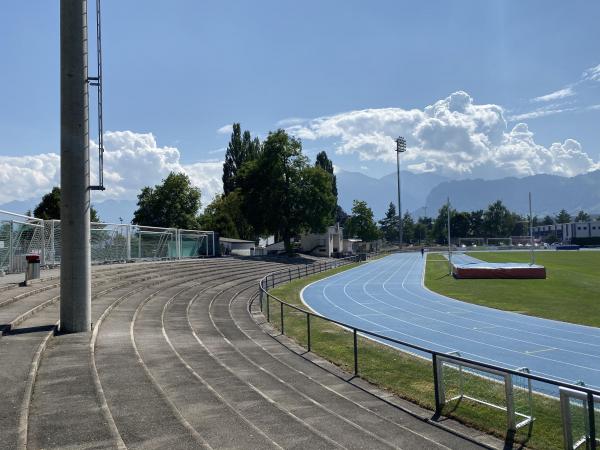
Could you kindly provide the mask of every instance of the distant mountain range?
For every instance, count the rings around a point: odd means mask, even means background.
[[[538,215],[555,214],[563,208],[572,214],[582,210],[592,214],[600,214],[600,170],[569,178],[552,175],[537,175],[520,178],[510,177],[493,180],[474,179],[468,180],[450,180],[435,174],[412,174],[408,172],[401,172],[402,190],[402,210],[407,210],[417,216],[423,215],[434,216],[449,196],[454,208],[468,211],[487,208],[489,204],[499,199],[511,210],[524,214],[528,214],[528,192],[532,193],[533,212]],[[378,179],[360,173],[341,171],[337,176],[340,205],[349,213],[354,199],[365,200],[372,208],[377,219],[383,217],[390,201],[397,203],[396,173],[391,174]]]
[[[462,180],[452,180],[432,173],[418,174],[407,172],[401,172],[402,202],[402,210],[411,212],[415,216],[436,216],[439,209],[449,196],[454,208],[468,211],[487,208],[489,204],[499,199],[511,210],[524,214],[528,214],[528,192],[532,193],[534,214],[541,216],[548,214],[553,215],[563,208],[572,214],[582,210],[592,214],[600,214],[600,170],[569,178],[552,175],[538,175],[519,178],[511,177],[493,180],[474,179]],[[397,189],[396,172],[380,178],[374,178],[359,172],[342,171],[337,174],[339,202],[346,212],[350,212],[353,200],[365,200],[373,210],[377,220],[384,216],[390,202],[397,203]],[[121,217],[125,223],[131,222],[136,206],[136,200],[108,200],[92,203],[104,222],[119,223]],[[23,214],[35,207],[40,199],[20,200],[0,205],[0,209]]]

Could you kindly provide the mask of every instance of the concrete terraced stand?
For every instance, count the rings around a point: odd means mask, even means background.
[[[58,279],[43,280],[28,287],[0,288],[0,398],[0,448],[142,448],[146,449],[217,448],[263,449],[268,448],[405,448],[473,448],[477,445],[396,408],[280,345],[249,315],[248,302],[256,295],[258,279],[269,272],[300,262],[277,259],[249,260],[227,258],[219,259],[94,267],[92,308],[93,332],[58,336],[54,331],[58,316]],[[487,436],[475,435],[489,444],[502,446]]]

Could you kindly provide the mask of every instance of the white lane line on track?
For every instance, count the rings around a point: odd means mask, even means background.
[[[425,318],[428,320],[438,321],[444,323],[469,330],[474,329],[467,326],[457,325],[454,323],[451,324],[440,319],[436,319],[430,316],[426,316],[410,311],[380,300],[383,303],[395,309],[398,309],[404,312],[408,312]],[[543,345],[527,340],[514,338],[503,334],[489,333],[485,332],[484,334],[486,334],[533,345]],[[416,305],[415,302],[409,300],[405,297],[401,297],[389,291],[386,287],[387,283],[385,281],[382,287],[390,296],[412,305]],[[465,320],[481,323],[485,326],[494,326],[492,327],[511,329],[499,324],[486,322],[464,317]],[[565,349],[559,347],[560,350],[574,354],[580,354],[587,357],[598,358],[600,357],[596,354],[592,354]],[[585,343],[542,335],[542,336],[555,339],[592,346],[599,346],[595,344]],[[418,298],[426,299],[427,298],[414,293],[403,286],[405,293]],[[422,305],[417,305],[421,308],[443,314],[444,311]],[[446,314],[456,314],[456,309],[453,311],[447,311]],[[522,332],[525,330],[518,329],[520,330],[510,329],[516,331]],[[405,278],[409,276],[411,272],[408,272]],[[485,327],[479,327],[476,329],[480,330]],[[464,311],[467,312],[474,313],[474,311]],[[392,276],[397,272],[396,270]]]
[[[430,341],[395,330],[390,329],[389,333],[407,337],[430,345],[430,348],[439,347],[447,349],[449,351],[456,351],[456,348],[449,347],[439,343]],[[462,354],[476,360],[484,361],[508,368],[513,367],[505,362],[467,351],[463,351]],[[322,289],[322,293],[325,300],[333,307],[340,310],[344,313],[352,314],[342,308],[332,301],[325,293],[328,283]],[[536,373],[556,380],[560,380],[566,382],[573,382],[573,380],[556,375],[537,370]],[[398,349],[397,345],[372,337],[368,337],[373,340]],[[350,278],[348,273],[333,275],[327,278],[335,278],[339,281],[339,275],[345,275],[345,278]],[[365,319],[360,319],[364,321],[380,327],[382,324]],[[305,302],[302,296],[302,302],[316,314],[320,314]],[[373,270],[354,278],[354,281],[363,277],[376,270]],[[315,285],[319,282],[315,282],[304,288],[302,292],[311,285]],[[588,384],[588,387],[596,388],[595,386]]]
[[[507,350],[507,351],[539,359],[547,360],[558,363],[600,372],[600,370],[563,362],[535,355],[530,355],[517,351],[476,341],[447,333],[440,332],[426,327],[419,327],[421,328],[454,337],[460,339],[478,343],[495,348]],[[356,300],[348,294],[348,285],[353,281],[355,282],[375,271],[368,271],[368,272],[347,282],[344,288],[344,294],[352,302],[356,303]],[[414,336],[394,330],[394,333],[403,335],[419,341],[440,347],[444,347],[450,349],[449,347]],[[323,289],[323,295],[331,305],[353,316],[357,316],[354,313],[344,310],[334,303],[325,293],[326,285]],[[362,320],[373,324],[377,326],[381,326],[381,324],[364,318]],[[481,359],[491,360],[489,358],[469,352],[471,354],[476,356]],[[505,362],[495,361],[507,367],[511,367],[511,365]],[[411,324],[393,316],[388,316],[392,318],[392,319]],[[405,264],[402,264],[394,273],[400,270]],[[546,374],[549,376],[557,378],[555,375]],[[363,286],[369,282],[367,281]],[[374,309],[366,307],[368,309]],[[464,350],[462,353],[466,353]],[[543,372],[537,371],[539,373]]]
[[[478,315],[485,317],[485,312],[495,312],[500,321],[515,323],[516,326],[523,327],[525,321],[529,321],[536,327],[549,330],[554,331],[582,336],[588,338],[600,339],[600,335],[598,335],[598,328],[585,325],[567,323],[551,319],[524,316],[524,315],[509,311],[496,310],[492,308],[474,304],[469,304],[453,298],[444,296],[428,289],[424,284],[425,265],[422,266],[420,275],[421,281],[418,287],[421,291],[427,292],[428,296],[424,296],[418,293],[409,291],[414,296],[430,303],[443,303],[456,306],[460,304],[473,311]],[[591,346],[600,347],[600,344],[594,344],[590,342],[584,342],[525,330],[521,328],[513,328],[506,325],[501,325],[502,327],[524,333],[553,338]],[[566,328],[572,328],[574,327],[586,330],[584,331],[573,331]],[[554,327],[545,325],[542,323],[555,323]]]
[[[537,353],[550,351],[557,350],[559,349],[552,347],[549,348],[537,350],[525,351],[526,354],[533,354]]]

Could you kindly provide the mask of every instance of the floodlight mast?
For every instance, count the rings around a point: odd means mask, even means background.
[[[403,243],[403,222],[402,218],[401,195],[400,170],[400,166],[399,155],[406,151],[406,142],[405,138],[400,136],[396,139],[397,167],[397,179],[398,201],[398,213],[399,241],[400,239],[399,246],[401,250]]]
[[[85,332],[91,329],[91,262],[90,233],[90,176],[89,151],[88,94],[87,37],[87,0],[60,0],[60,44],[61,58],[60,62],[61,122],[61,242],[62,246],[60,270],[60,330],[66,332]]]

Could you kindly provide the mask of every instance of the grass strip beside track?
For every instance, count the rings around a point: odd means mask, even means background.
[[[540,317],[596,327],[600,327],[600,251],[559,252],[542,251],[535,254],[536,263],[546,266],[547,280],[535,279],[528,280],[514,279],[455,279],[448,275],[448,261],[439,261],[441,255],[429,254],[425,282],[428,288],[443,295],[467,302],[504,310]],[[489,262],[529,262],[529,252],[474,252],[467,255]]]
[[[364,379],[401,397],[430,410],[434,410],[434,392],[433,373],[431,361],[406,352],[400,351],[359,336],[358,345],[359,375]],[[544,449],[553,448],[562,448],[562,426],[560,418],[560,406],[558,400],[534,394],[533,407],[534,422],[531,435],[528,439],[528,426],[519,430],[515,439],[525,443],[527,447]],[[354,370],[352,332],[314,316],[310,318],[312,351],[350,373]],[[505,439],[506,430],[506,413],[465,399],[447,404],[443,414],[452,417],[469,426]],[[300,292],[306,285],[323,278],[357,267],[358,263],[327,271],[281,285],[268,292],[285,302],[308,310],[300,298]],[[463,380],[470,396],[498,404],[504,404],[504,389],[502,385],[467,374]],[[307,348],[307,325],[306,314],[283,305],[285,334],[303,347]],[[457,394],[458,379],[456,371],[447,369],[445,378],[448,398]],[[273,325],[280,330],[280,305],[271,298],[270,305],[270,318]]]

